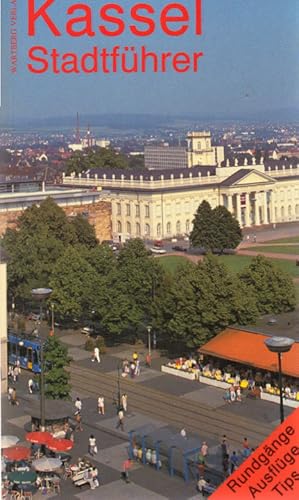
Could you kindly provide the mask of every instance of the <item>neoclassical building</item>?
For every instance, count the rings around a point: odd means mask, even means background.
[[[168,238],[189,234],[192,228],[192,221],[199,204],[206,199],[213,208],[223,204],[238,219],[241,226],[255,226],[299,220],[299,163],[270,160],[265,165],[262,158],[258,165],[254,157],[251,162],[239,165],[237,161],[232,165],[227,161],[225,166],[199,166],[191,168],[160,171],[119,171],[111,170],[104,173],[102,169],[93,169],[84,174],[63,176],[63,184],[96,188],[102,191],[102,198],[112,203],[112,226],[113,238],[123,241],[131,237],[156,238]]]

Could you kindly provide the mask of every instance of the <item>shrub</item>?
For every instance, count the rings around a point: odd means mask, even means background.
[[[95,346],[99,348],[100,352],[100,354],[105,354],[106,352],[106,347],[105,340],[103,336],[98,336],[95,342]]]
[[[85,350],[89,351],[93,351],[95,346],[95,341],[93,339],[89,338],[88,338],[85,343]]]

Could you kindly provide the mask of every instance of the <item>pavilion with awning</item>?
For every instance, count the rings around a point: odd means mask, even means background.
[[[199,352],[204,355],[221,359],[276,373],[278,372],[278,364],[277,355],[269,351],[265,344],[265,340],[271,337],[262,333],[257,333],[250,331],[232,328],[227,328],[200,348]],[[299,342],[295,341],[290,351],[282,355],[282,370],[283,374],[295,378],[299,378]]]

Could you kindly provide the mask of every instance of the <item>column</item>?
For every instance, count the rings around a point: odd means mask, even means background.
[[[245,193],[245,226],[250,226],[251,221],[250,220],[250,198],[249,193]]]
[[[240,225],[242,225],[241,208],[241,202],[240,195],[238,192],[236,195],[236,217],[239,222]]]
[[[264,191],[263,196],[263,210],[264,214],[263,221],[264,224],[269,224],[268,211],[267,195],[267,191]]]
[[[270,222],[274,224],[276,224],[275,210],[274,203],[274,195],[273,191],[270,191]]]
[[[229,193],[227,196],[227,208],[232,214],[233,212],[232,197],[231,193],[230,195]]]
[[[260,221],[259,204],[259,194],[257,191],[255,194],[254,211],[254,225],[260,225]]]

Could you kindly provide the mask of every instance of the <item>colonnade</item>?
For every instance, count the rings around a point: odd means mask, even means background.
[[[262,191],[256,191],[240,193],[241,192],[233,193],[228,193],[223,195],[223,203],[230,212],[234,214],[242,226],[247,226],[264,224],[275,223],[275,215],[273,207],[273,194],[272,190],[266,190]]]

